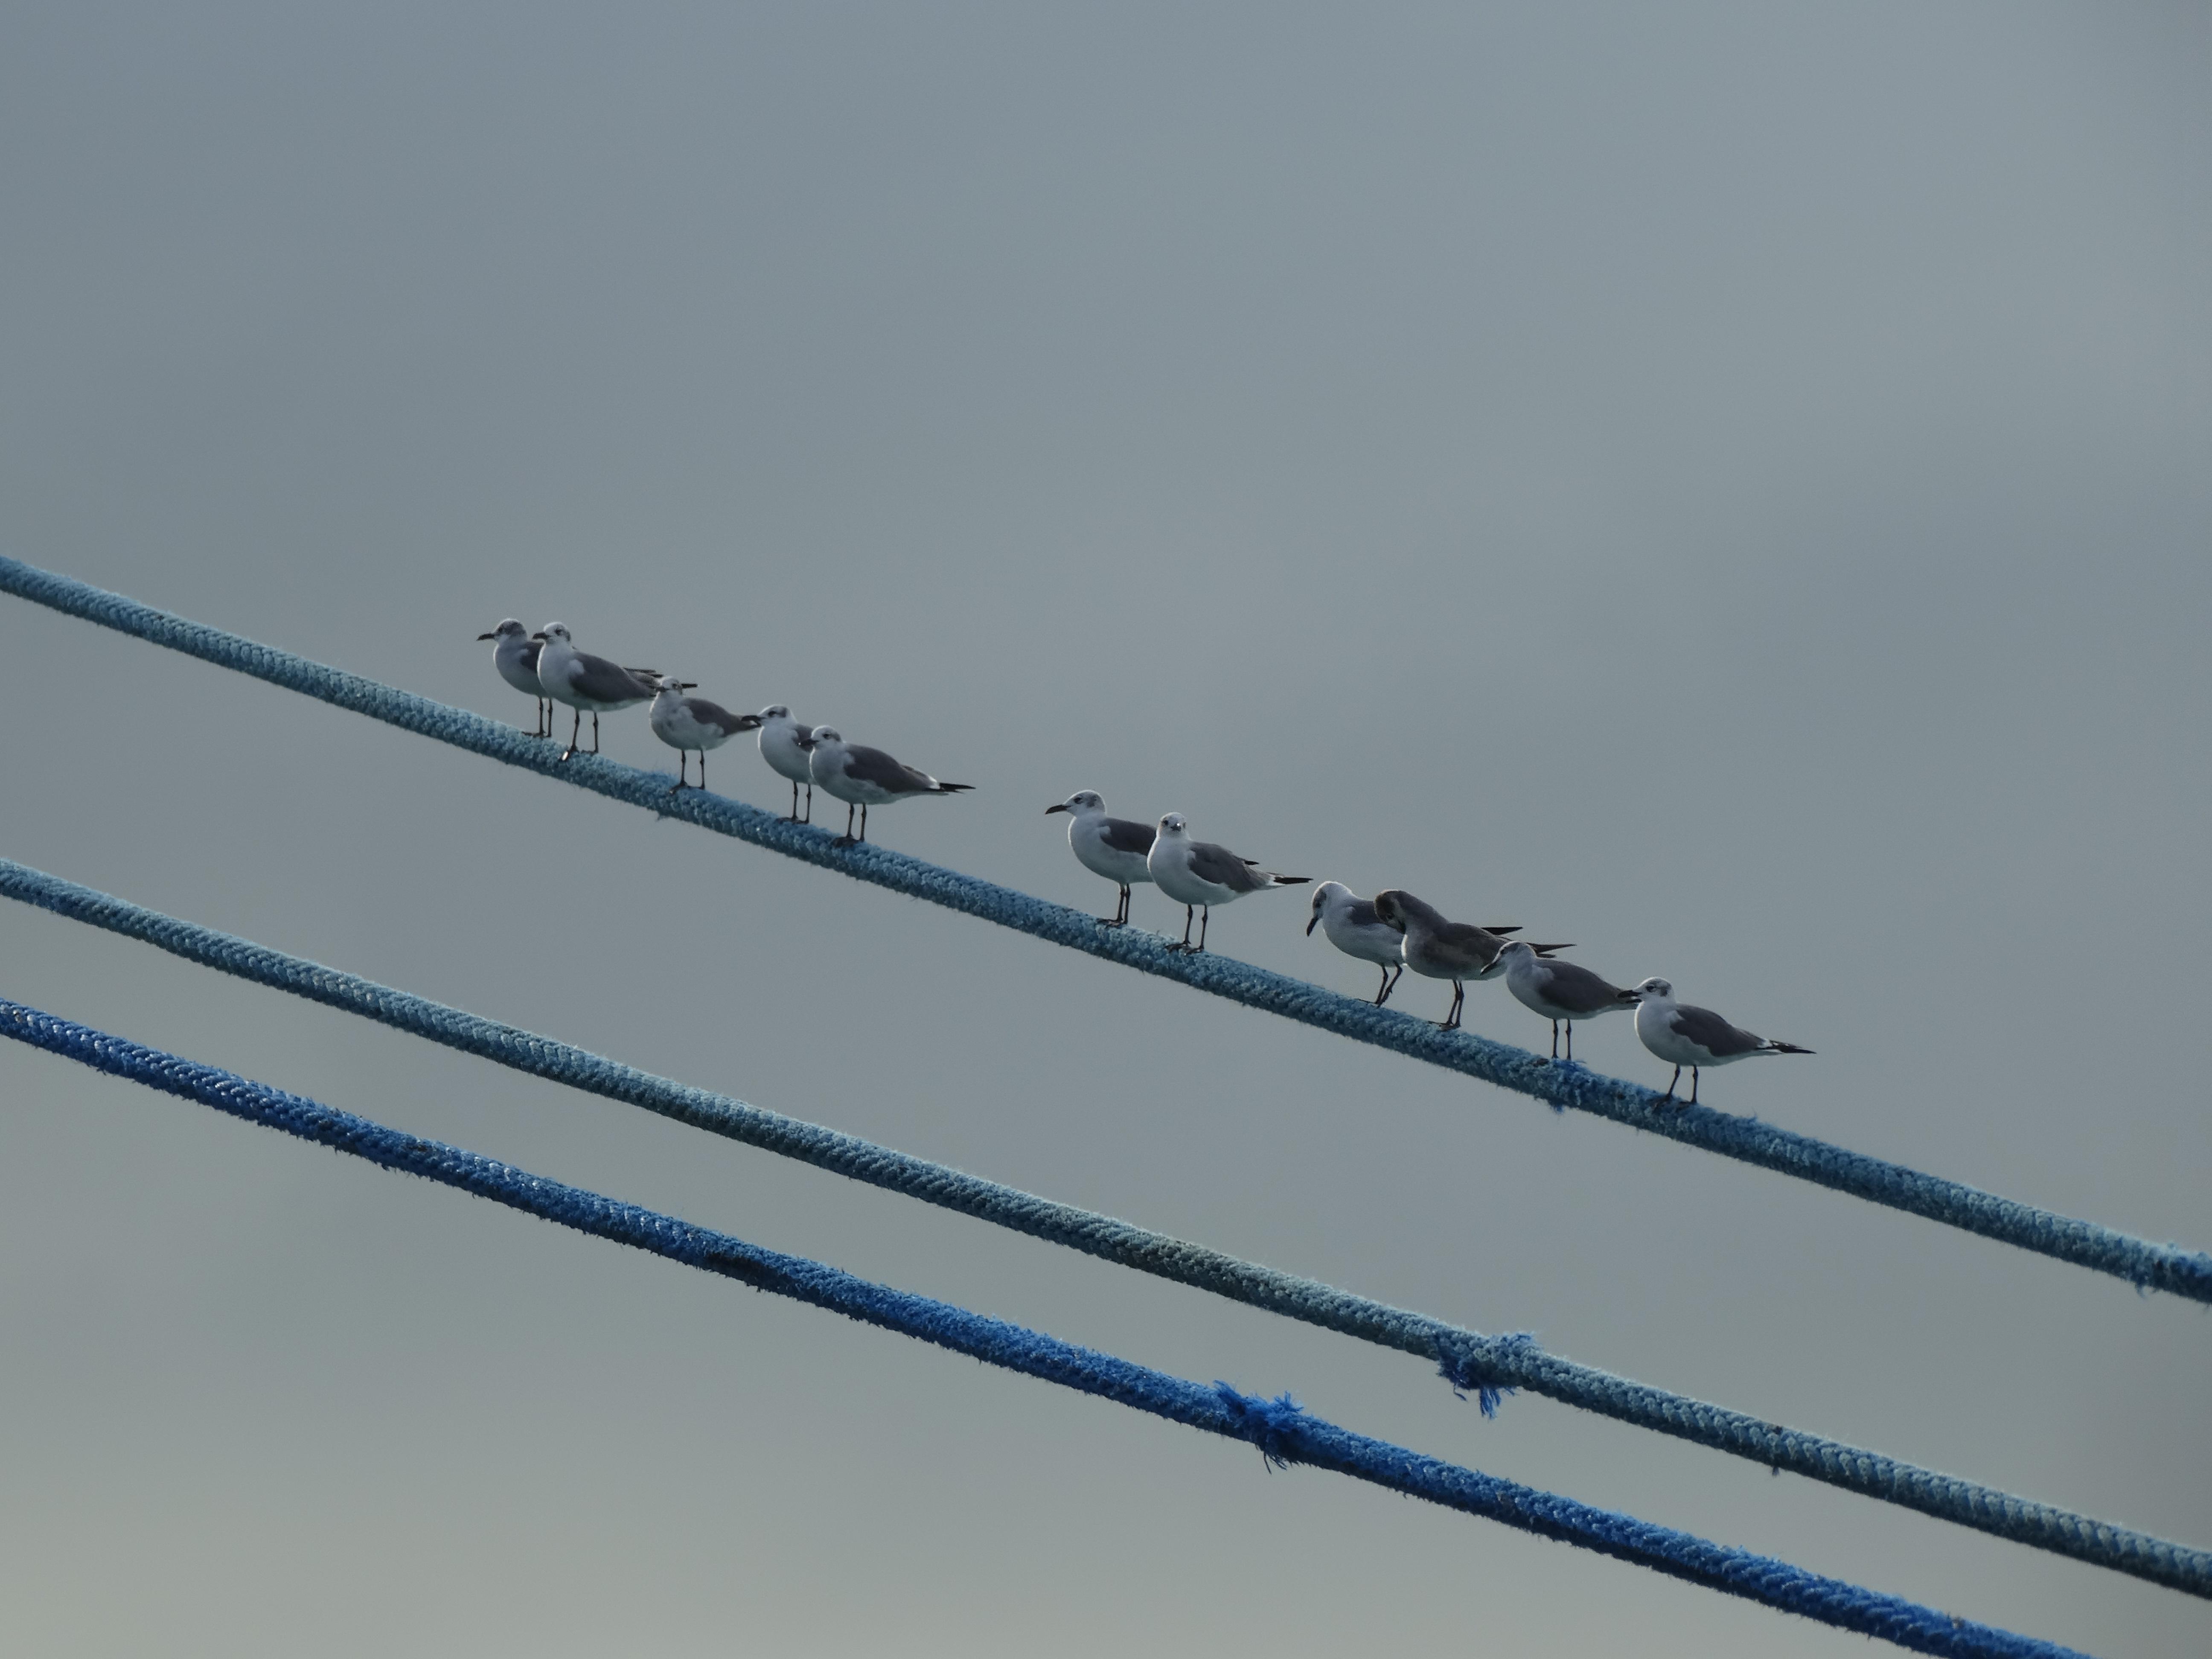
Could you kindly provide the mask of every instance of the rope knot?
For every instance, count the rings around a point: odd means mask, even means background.
[[[1531,1333],[1518,1332],[1491,1339],[1480,1348],[1454,1347],[1438,1354],[1438,1371],[1451,1386],[1455,1395],[1464,1401],[1472,1391],[1484,1419],[1494,1419],[1504,1397],[1518,1393],[1516,1386],[1498,1381],[1492,1368],[1484,1361],[1486,1353],[1494,1356],[1500,1346],[1532,1350],[1536,1343]]]
[[[1271,1468],[1286,1468],[1291,1462],[1298,1437],[1298,1420],[1305,1416],[1304,1409],[1287,1391],[1271,1401],[1243,1395],[1231,1385],[1218,1379],[1213,1386],[1234,1426],[1234,1431],[1256,1446]]]

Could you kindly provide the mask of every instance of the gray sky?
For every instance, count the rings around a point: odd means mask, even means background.
[[[2202,6],[1694,9],[16,6],[0,22],[0,545],[9,553],[498,717],[526,717],[473,635],[514,614],[748,708],[778,700],[977,790],[877,815],[886,844],[1071,903],[1109,904],[1041,809],[1083,787],[1281,867],[1528,925],[1619,980],[1650,973],[1818,1058],[1715,1073],[1708,1102],[2151,1237],[2212,1246],[2212,1027],[2199,1013],[2212,706],[2212,23]],[[0,1627],[11,1650],[104,1654],[1339,1653],[1386,1645],[1530,1655],[1845,1655],[1862,1642],[1249,1453],[349,1163],[10,1046],[0,1125]],[[2204,1311],[1443,1075],[599,801],[9,601],[0,605],[1,853],[159,907],[775,1108],[1637,1376],[2200,1544],[2212,1543]],[[9,907],[0,916],[0,992],[406,1127],[1205,1380],[1221,1376],[1438,1455],[2101,1653],[2202,1654],[2204,1605],[1525,1398],[1487,1425],[1420,1366],[849,1185]],[[1224,910],[1219,949],[1356,993],[1370,971],[1306,938],[1292,894]],[[1619,1018],[1583,1037],[1601,1068],[1665,1082]],[[1483,985],[1468,1024],[1540,1045],[1543,1023]],[[736,745],[713,781],[767,805],[782,786]],[[636,712],[608,720],[611,755],[665,763]]]

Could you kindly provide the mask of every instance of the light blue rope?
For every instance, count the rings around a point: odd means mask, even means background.
[[[1177,1282],[1434,1361],[1455,1388],[1474,1391],[1486,1416],[1516,1388],[2008,1539],[2212,1598],[2212,1554],[1625,1379],[1546,1352],[1524,1336],[1488,1336],[950,1169],[716,1094],[675,1083],[545,1038],[176,919],[1,859],[0,894],[156,946],[182,958],[346,1011],[520,1071],[623,1102],[815,1166]]]
[[[663,776],[589,755],[557,763],[553,746],[504,725],[151,607],[12,559],[0,558],[0,590],[467,750],[1037,937],[1537,1097],[1560,1109],[1571,1108],[2153,1288],[2212,1304],[2212,1255],[2144,1240],[1713,1109],[1663,1103],[1659,1092],[1462,1031],[1441,1032],[1430,1023],[1210,952],[1194,956],[1173,950],[1164,937],[1131,928],[1103,928],[1089,915],[870,844],[838,848],[827,830],[790,823],[765,811],[701,791],[671,796]]]
[[[1310,1416],[1286,1394],[1273,1401],[1245,1395],[1223,1382],[1209,1388],[954,1306],[872,1283],[809,1259],[790,1256],[400,1131],[0,999],[0,1033],[46,1051],[394,1170],[422,1176],[529,1213],[1020,1372],[1255,1446],[1276,1468],[1295,1463],[1337,1471],[1406,1494],[1614,1557],[1700,1585],[1928,1654],[2012,1659],[2080,1659],[2072,1650],[1970,1621],[1754,1554],[1419,1455]]]

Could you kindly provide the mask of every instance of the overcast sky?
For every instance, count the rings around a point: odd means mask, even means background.
[[[2212,1024],[2202,1013],[2212,793],[2212,17],[2203,6],[138,6],[74,3],[0,15],[0,550],[446,701],[526,721],[474,636],[512,614],[747,708],[777,701],[977,790],[876,814],[884,843],[1069,904],[1111,905],[1042,809],[1080,787],[1287,870],[1528,926],[1618,981],[1649,975],[1817,1056],[1711,1073],[1706,1103],[2153,1237],[2212,1247]],[[1842,1635],[1218,1442],[398,1177],[10,1045],[0,1053],[0,1636],[11,1651],[118,1656],[1127,1654],[1859,1655]],[[0,854],[680,1079],[1673,1389],[2189,1541],[2212,1546],[2206,1311],[1298,1028],[546,782],[9,599],[1,602]],[[2212,1646],[2205,1604],[1525,1397],[1486,1424],[1422,1365],[851,1185],[11,906],[0,908],[0,994],[557,1176],[1206,1381],[1220,1376],[1433,1454],[2096,1652],[2181,1659]],[[1214,918],[1216,948],[1354,994],[1372,982],[1277,894]],[[1658,1086],[1667,1077],[1619,1018],[1580,1034],[1589,1063]],[[1492,985],[1469,988],[1470,1027],[1540,1046],[1545,1024]],[[716,787],[774,805],[784,786],[739,744],[714,759]],[[611,757],[669,764],[636,710],[606,721]],[[1408,979],[1403,1006],[1440,1017],[1449,988]]]

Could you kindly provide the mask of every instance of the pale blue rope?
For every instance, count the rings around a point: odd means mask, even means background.
[[[272,1128],[762,1289],[1258,1448],[1272,1466],[1310,1465],[1620,1559],[1686,1581],[1924,1653],[1993,1659],[2062,1659],[2075,1650],[1964,1620],[1781,1562],[1436,1460],[1307,1415],[1286,1393],[1269,1401],[1218,1382],[1210,1388],[948,1304],[863,1280],[819,1262],[785,1255],[362,1119],[221,1070],[185,1060],[0,999],[0,1032],[26,1043]]]
[[[721,1096],[664,1079],[553,1041],[210,930],[1,859],[0,894],[152,945],[177,957],[357,1014],[541,1078],[623,1102],[784,1156],[1143,1271],[1375,1343],[1434,1359],[1455,1388],[1474,1391],[1486,1415],[1515,1387],[1972,1528],[2197,1595],[2212,1598],[2212,1554],[1625,1379],[1543,1352],[1525,1336],[1491,1337],[996,1183]]]
[[[1130,928],[1103,928],[1090,915],[869,844],[837,848],[829,832],[700,790],[671,795],[664,776],[585,754],[559,763],[552,746],[508,726],[151,607],[12,559],[0,558],[0,590],[472,751],[1056,943],[1537,1097],[1559,1109],[1572,1108],[2153,1288],[2212,1304],[2212,1255],[2149,1242],[1737,1116],[1663,1101],[1660,1092],[1462,1031],[1441,1032],[1429,1023],[1210,952],[1186,955],[1160,936]]]

